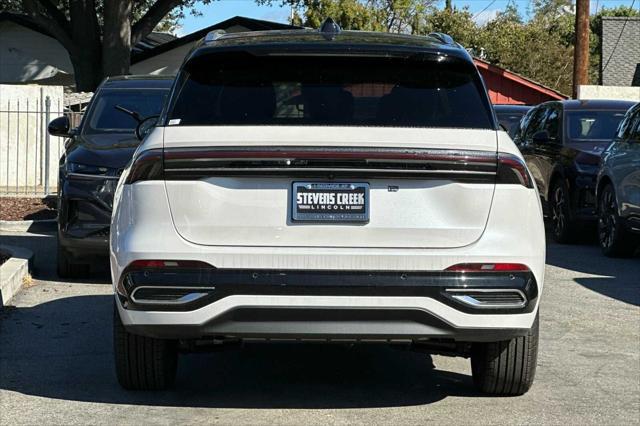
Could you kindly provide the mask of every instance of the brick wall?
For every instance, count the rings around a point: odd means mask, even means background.
[[[606,86],[640,86],[640,17],[627,18],[623,17],[603,17],[602,34],[602,49],[601,72],[602,84]]]

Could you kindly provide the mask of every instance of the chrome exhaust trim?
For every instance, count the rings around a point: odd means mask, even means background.
[[[498,308],[511,309],[516,309],[524,307],[527,303],[527,299],[525,295],[521,290],[515,289],[463,289],[451,288],[446,290],[448,296],[457,301],[472,307],[482,309],[494,309]]]
[[[216,288],[212,287],[185,287],[155,286],[140,286],[133,291],[130,297],[134,303],[144,305],[181,305],[193,302],[209,295]],[[150,294],[137,298],[136,294],[141,291],[152,294]],[[174,295],[168,294],[169,297],[174,296],[174,298],[167,298],[166,291],[178,293]],[[153,290],[159,290],[154,298]]]

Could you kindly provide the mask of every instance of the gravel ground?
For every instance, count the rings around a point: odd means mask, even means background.
[[[55,219],[57,215],[55,198],[32,198],[10,197],[0,197],[0,220],[34,220]]]
[[[492,398],[476,393],[471,384],[469,360],[421,354],[377,345],[353,347],[318,345],[257,345],[213,353],[181,355],[176,389],[165,392],[127,392],[119,388],[114,377],[111,329],[112,301],[107,269],[85,281],[62,282],[56,278],[54,260],[55,236],[18,234],[2,237],[7,244],[23,245],[37,252],[34,285],[21,291],[13,302],[15,307],[0,314],[0,424],[305,424],[606,424],[617,425],[640,424],[640,259],[607,259],[592,245],[562,246],[550,244],[541,312],[541,338],[536,381],[530,392],[520,398]]]

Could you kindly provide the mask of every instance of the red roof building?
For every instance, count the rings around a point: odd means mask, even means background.
[[[493,104],[535,105],[544,102],[552,100],[561,100],[568,99],[568,96],[515,73],[491,64],[478,58],[474,58],[474,62],[483,78],[490,97]]]

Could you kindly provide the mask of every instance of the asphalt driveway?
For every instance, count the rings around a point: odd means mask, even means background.
[[[594,245],[561,246],[550,244],[541,312],[541,340],[536,381],[528,395],[511,398],[489,398],[474,392],[468,360],[427,355],[380,345],[350,347],[312,344],[252,345],[209,353],[182,355],[175,390],[164,392],[126,392],[118,387],[113,370],[111,324],[112,306],[111,289],[106,266],[87,281],[61,282],[55,275],[55,237],[48,234],[3,234],[3,243],[27,246],[37,253],[33,285],[22,290],[0,316],[0,424],[177,424],[181,423],[296,424],[392,423],[397,424],[453,423],[457,424],[558,423],[640,424],[640,258],[607,260]]]

